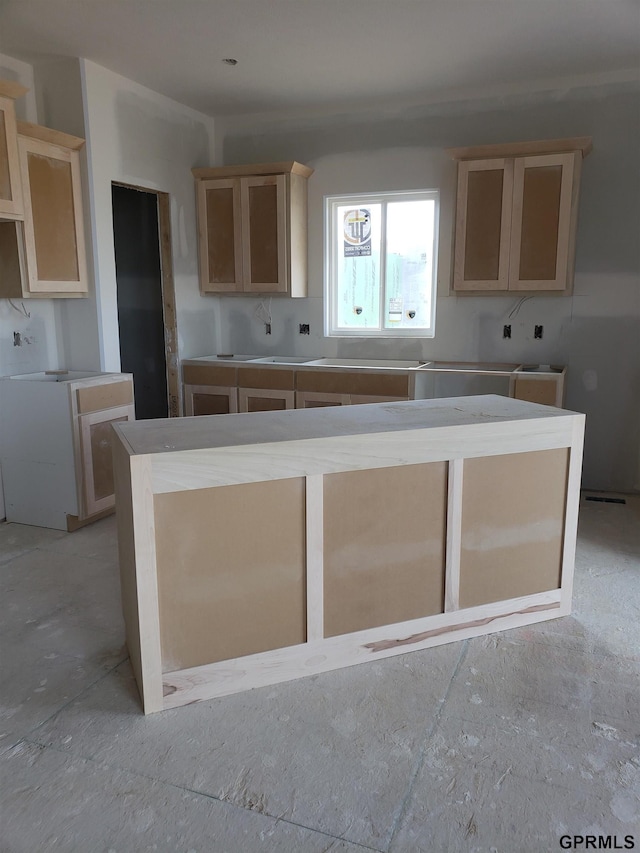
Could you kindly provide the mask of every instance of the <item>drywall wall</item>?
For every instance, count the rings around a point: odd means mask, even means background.
[[[111,192],[112,181],[169,193],[171,202],[172,248],[176,298],[180,358],[216,350],[217,305],[201,297],[198,290],[194,188],[191,167],[210,163],[213,156],[214,128],[213,120],[93,63],[81,59],[85,109],[85,120],[93,237],[100,366],[107,370],[118,370],[120,366]],[[79,363],[79,355],[74,354],[72,367]]]
[[[309,182],[309,298],[298,300],[220,298],[223,336],[220,343],[225,351],[315,355],[557,363],[569,365],[566,407],[588,414],[583,484],[588,488],[618,491],[640,490],[640,261],[637,235],[640,231],[640,194],[637,141],[640,136],[640,93],[636,75],[618,75],[618,79],[491,99],[407,107],[382,106],[376,115],[338,114],[218,119],[217,156],[225,164],[296,159],[316,169]],[[584,162],[577,243],[575,289],[572,297],[536,296],[521,303],[516,297],[460,297],[449,294],[456,167],[442,149],[464,145],[575,136],[592,135],[594,150]],[[435,339],[389,340],[327,339],[323,337],[323,196],[334,193],[440,187],[439,293]],[[266,337],[262,317],[271,309],[273,334]],[[505,321],[512,325],[512,340],[501,337]],[[299,336],[298,323],[310,324],[310,336]],[[534,325],[544,325],[543,340],[534,340]]]

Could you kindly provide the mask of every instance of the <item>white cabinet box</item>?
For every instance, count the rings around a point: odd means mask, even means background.
[[[128,374],[109,374],[73,371],[52,371],[3,378],[0,382],[0,456],[7,521],[66,530],[72,530],[111,511],[115,504],[111,450],[111,424],[135,419],[132,375]]]

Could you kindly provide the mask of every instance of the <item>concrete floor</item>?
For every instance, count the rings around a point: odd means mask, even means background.
[[[620,846],[629,834],[640,848],[640,497],[624,505],[582,502],[573,616],[220,699],[144,718],[125,652],[119,602],[115,525],[112,517],[72,534],[0,523],[0,591],[2,596],[0,702],[2,813],[0,848],[4,853],[167,851],[185,853],[319,853],[323,851],[501,851],[558,851],[562,835],[616,835]]]

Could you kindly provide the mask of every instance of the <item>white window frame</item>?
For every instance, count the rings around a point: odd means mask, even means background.
[[[324,232],[324,333],[326,337],[379,338],[396,338],[400,337],[419,338],[435,338],[439,226],[440,194],[438,189],[417,190],[370,193],[358,193],[324,196],[325,227]],[[434,213],[433,256],[431,290],[430,322],[428,327],[404,328],[384,328],[383,317],[386,300],[384,290],[386,286],[386,252],[385,248],[386,204],[392,202],[429,199],[435,202]],[[382,291],[380,302],[380,328],[344,329],[337,327],[337,304],[336,293],[338,276],[337,272],[338,256],[335,229],[336,218],[334,212],[336,207],[346,205],[358,207],[374,203],[383,204],[383,226],[380,279]]]

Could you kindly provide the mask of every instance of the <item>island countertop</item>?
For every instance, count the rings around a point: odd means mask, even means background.
[[[246,413],[218,416],[213,420],[208,416],[144,420],[118,425],[117,430],[134,454],[161,453],[324,438],[335,436],[351,436],[367,433],[397,432],[410,429],[435,429],[483,423],[494,424],[541,419],[563,419],[575,413],[496,395],[463,397],[318,409]]]

